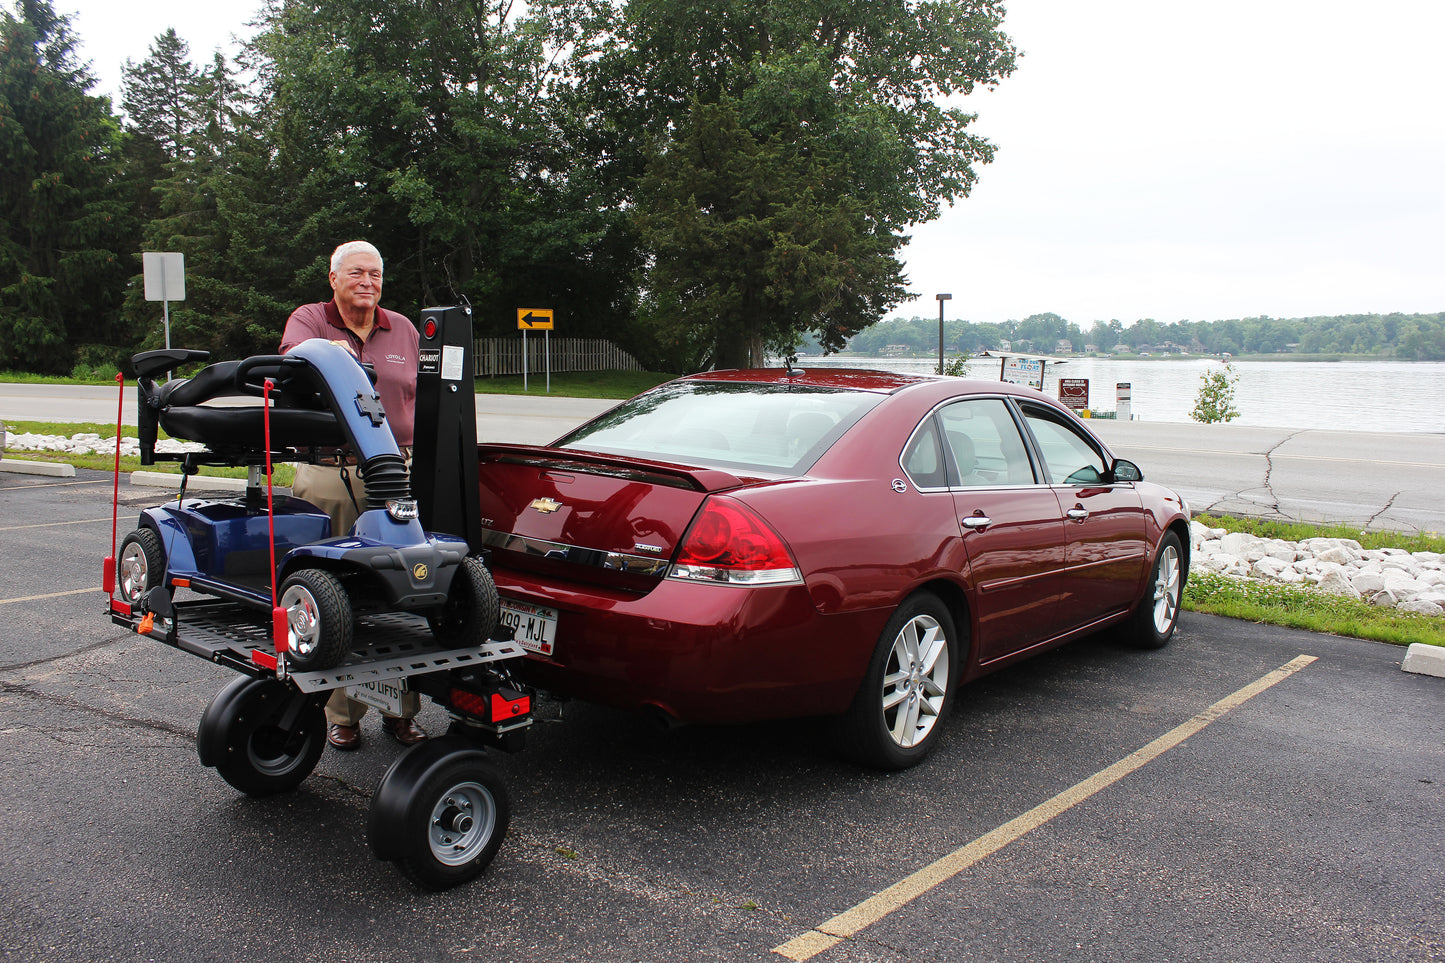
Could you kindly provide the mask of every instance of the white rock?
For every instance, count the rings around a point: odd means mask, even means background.
[[[1416,600],[1403,602],[1399,606],[1399,611],[1410,612],[1430,616],[1436,616],[1445,615],[1445,608],[1434,602],[1416,599]]]
[[[1318,586],[1320,590],[1352,598],[1360,598],[1361,594],[1350,581],[1345,569],[1337,566],[1334,570],[1322,571]]]
[[[1371,596],[1384,590],[1385,586],[1383,578],[1376,573],[1367,571],[1359,571],[1350,580],[1356,591],[1362,596]]]

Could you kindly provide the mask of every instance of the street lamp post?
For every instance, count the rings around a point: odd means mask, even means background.
[[[944,372],[944,302],[951,299],[952,295],[948,293],[941,293],[936,295],[939,305],[939,322],[938,337],[939,353],[938,372],[941,376]]]

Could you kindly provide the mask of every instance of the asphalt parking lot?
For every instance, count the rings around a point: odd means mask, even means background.
[[[70,480],[0,473],[0,775],[0,960],[610,961],[815,959],[820,961],[1445,960],[1445,680],[1400,672],[1403,649],[1188,614],[1169,648],[1145,654],[1093,637],[966,687],[938,752],[915,770],[887,775],[859,770],[826,751],[816,722],[662,731],[635,717],[581,704],[546,701],[525,752],[497,757],[513,791],[512,835],[480,881],[442,894],[423,893],[368,853],[363,831],[371,791],[398,750],[368,718],[362,752],[327,755],[297,793],[259,801],[242,797],[196,759],[193,738],[202,710],[232,673],[111,626],[104,616],[99,562],[111,543],[111,476],[82,471]],[[165,500],[167,493],[121,485],[123,537],[139,506]],[[441,714],[429,705],[421,721],[438,731]]]

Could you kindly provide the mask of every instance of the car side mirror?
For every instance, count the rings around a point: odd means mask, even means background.
[[[1139,482],[1143,480],[1143,474],[1139,467],[1132,462],[1124,459],[1116,459],[1111,468],[1111,474],[1114,482]]]

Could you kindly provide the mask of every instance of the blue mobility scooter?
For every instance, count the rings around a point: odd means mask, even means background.
[[[111,621],[242,673],[215,697],[198,727],[199,758],[245,794],[264,795],[293,789],[313,770],[325,746],[324,702],[337,687],[378,708],[398,711],[401,691],[417,691],[441,705],[453,720],[447,735],[410,748],[390,768],[374,796],[367,834],[374,853],[428,889],[447,888],[472,878],[489,863],[505,835],[511,809],[501,776],[482,756],[483,746],[517,749],[530,718],[530,696],[513,684],[503,662],[523,652],[500,627],[498,594],[485,563],[461,536],[424,532],[403,455],[395,442],[369,372],[344,349],[318,338],[284,354],[210,364],[190,378],[158,383],[162,372],[207,359],[207,353],[181,349],[144,352],[133,359],[139,391],[138,421],[143,465],[171,459],[183,463],[179,498],[144,512],[105,571]],[[271,463],[315,461],[326,451],[345,452],[365,481],[364,503],[351,532],[332,536],[329,516],[301,498],[274,495],[269,482]],[[187,498],[186,482],[203,464],[247,467],[247,490],[237,497]],[[173,455],[155,451],[160,428],[205,449]]]

